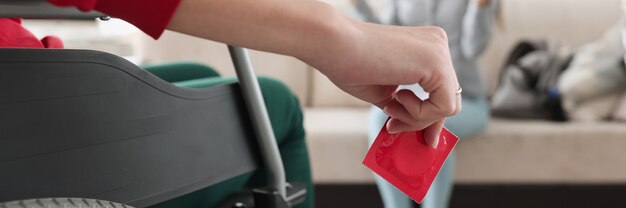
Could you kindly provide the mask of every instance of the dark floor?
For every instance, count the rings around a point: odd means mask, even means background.
[[[451,208],[500,208],[504,207],[509,208],[610,208],[617,207],[622,208],[626,207],[626,184],[619,185],[456,185],[451,203]],[[371,208],[378,208],[382,206],[376,187],[373,185],[316,185],[316,199],[317,207],[322,208],[346,207]]]

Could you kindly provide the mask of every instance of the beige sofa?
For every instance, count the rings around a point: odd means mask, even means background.
[[[456,179],[457,183],[577,183],[626,183],[626,123],[554,123],[542,121],[523,121],[491,119],[485,132],[460,144],[457,149],[458,161]],[[317,183],[373,183],[373,178],[369,171],[360,164],[367,150],[367,141],[366,137],[368,105],[351,97],[337,89],[323,76],[303,63],[293,58],[253,51],[252,59],[259,74],[275,77],[287,83],[298,96],[305,108],[307,137],[313,164],[314,178]],[[502,24],[494,33],[493,41],[481,61],[490,92],[495,88],[500,66],[512,45],[521,38],[535,38],[550,37],[570,45],[578,45],[598,37],[605,29],[618,22],[620,15],[620,0],[502,0]],[[151,63],[186,60],[204,62],[217,68],[224,74],[230,75],[234,73],[225,45],[168,32],[157,42],[145,38],[143,50],[145,60]],[[341,0],[333,0],[339,5]]]

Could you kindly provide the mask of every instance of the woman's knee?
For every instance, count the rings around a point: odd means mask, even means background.
[[[202,64],[190,62],[176,62],[172,63],[143,66],[145,70],[150,72],[154,75],[168,82],[174,83],[175,82],[180,82],[198,79],[217,77],[221,76],[216,70],[209,66]]]
[[[451,117],[446,120],[446,128],[447,128],[462,138],[469,137],[480,133],[485,129],[490,116],[489,108],[487,102],[482,99],[463,99],[463,109],[458,115]]]

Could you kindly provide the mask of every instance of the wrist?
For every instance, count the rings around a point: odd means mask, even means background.
[[[308,63],[314,62],[318,63],[323,62],[334,65],[342,63],[331,59],[344,59],[346,54],[350,54],[356,50],[360,44],[357,43],[362,39],[362,23],[348,18],[343,15],[332,7],[326,4],[315,10],[318,14],[315,18],[315,26],[311,29],[314,33],[303,36],[303,39],[299,41],[302,46],[293,54],[295,57]],[[326,74],[326,68],[318,68],[322,73]]]

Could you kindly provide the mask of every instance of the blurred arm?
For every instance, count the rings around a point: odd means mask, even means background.
[[[490,40],[492,27],[499,4],[498,0],[470,0],[465,15],[463,19],[461,43],[461,50],[465,59],[475,59],[485,50]]]

